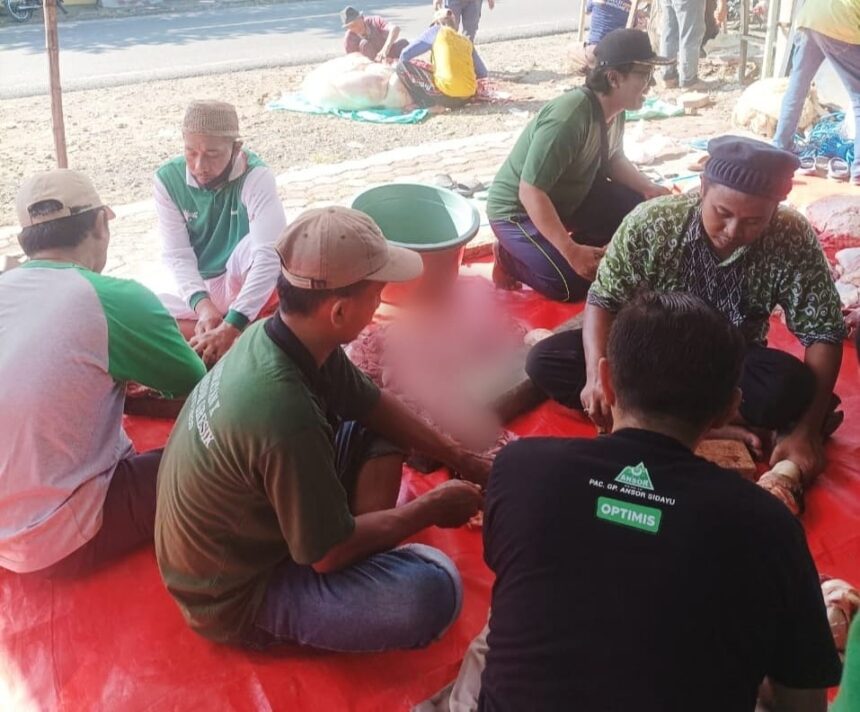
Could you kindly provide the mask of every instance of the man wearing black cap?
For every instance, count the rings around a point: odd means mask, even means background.
[[[644,31],[621,29],[608,33],[596,47],[597,65],[589,74],[585,88],[569,92],[547,103],[524,130],[490,187],[487,209],[490,224],[499,241],[493,281],[502,288],[516,288],[521,281],[553,300],[572,301],[584,298],[607,244],[625,215],[640,201],[668,193],[667,189],[648,180],[628,161],[623,152],[624,111],[641,108],[652,81],[653,67],[668,61],[656,56]]]
[[[405,39],[398,39],[401,28],[377,15],[365,16],[353,6],[347,6],[340,13],[342,25],[346,32],[344,40],[345,53],[359,52],[368,58],[375,61],[394,60],[398,59],[402,50],[410,43]]]
[[[590,289],[583,330],[552,337],[539,344],[530,355],[527,370],[537,385],[553,398],[570,407],[583,410],[601,430],[611,427],[611,415],[597,375],[600,361],[606,356],[607,335],[618,311],[642,289],[692,292],[743,331],[747,348],[741,383],[743,395],[731,433],[747,442],[754,451],[762,448],[761,440],[746,428],[753,427],[775,432],[779,436],[769,461],[792,460],[809,480],[823,469],[822,437],[839,424],[833,387],[840,367],[845,329],[839,298],[817,238],[805,218],[779,203],[788,196],[798,160],[793,155],[752,139],[726,136],[711,140],[700,194],[661,198],[635,209],[620,227]],[[782,309],[788,327],[805,349],[803,362],[788,354],[765,346],[770,317],[777,305]]]

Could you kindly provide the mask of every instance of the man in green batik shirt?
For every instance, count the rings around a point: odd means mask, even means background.
[[[608,332],[617,312],[641,290],[692,292],[742,330],[748,345],[741,384],[743,399],[732,425],[721,434],[742,439],[757,454],[761,454],[762,440],[750,428],[776,432],[777,438],[769,461],[792,460],[808,480],[823,469],[823,438],[839,425],[842,415],[834,411],[839,402],[832,392],[840,368],[845,327],[839,299],[817,237],[804,217],[779,203],[787,197],[798,161],[795,156],[756,140],[727,136],[711,140],[700,194],[657,198],[636,208],[620,226],[589,290],[583,330],[556,335],[540,343],[530,354],[527,370],[534,382],[551,397],[572,408],[581,408],[601,430],[610,427],[611,416],[597,378],[598,364],[605,355]],[[777,306],[782,308],[787,326],[805,349],[803,362],[787,353],[765,346],[771,316]],[[651,355],[644,349],[642,359]]]

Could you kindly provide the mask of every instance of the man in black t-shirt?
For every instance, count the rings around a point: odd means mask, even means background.
[[[496,573],[479,710],[582,710],[590,712],[753,711],[760,685],[767,679],[773,691],[772,710],[825,710],[827,687],[838,683],[840,670],[814,566],[800,525],[777,499],[739,476],[697,457],[692,451],[704,433],[733,413],[741,394],[737,387],[744,350],[742,336],[724,319],[691,294],[668,293],[642,296],[619,312],[609,337],[608,356],[600,362],[600,379],[612,409],[614,433],[594,439],[528,438],[509,445],[498,456],[489,479],[484,529],[486,563]]]

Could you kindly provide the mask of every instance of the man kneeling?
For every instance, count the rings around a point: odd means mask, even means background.
[[[427,526],[457,527],[465,523],[481,506],[480,488],[468,482],[452,480],[396,510],[403,454],[373,431],[448,463],[466,477],[485,482],[487,468],[429,429],[389,395],[381,392],[350,363],[340,346],[354,339],[373,317],[385,282],[409,280],[422,272],[418,254],[389,246],[373,221],[359,211],[332,207],[306,211],[285,231],[275,247],[283,265],[279,281],[280,313],[250,328],[191,394],[167,446],[159,477],[156,551],[163,579],[193,629],[214,640],[263,647],[288,641],[338,651],[373,651],[424,646],[440,636],[460,613],[461,583],[455,566],[442,552],[420,544],[392,547]]]
[[[695,456],[693,450],[705,432],[731,415],[740,400],[739,381],[746,346],[740,333],[696,297],[678,292],[644,295],[621,310],[612,326],[606,357],[600,360],[599,377],[612,412],[613,434],[592,439],[528,438],[509,445],[497,457],[489,482],[484,525],[485,559],[496,575],[479,710],[699,710],[753,710],[762,678],[770,680],[776,710],[825,710],[826,688],[838,682],[840,668],[815,570],[801,526],[778,500],[738,475]]]

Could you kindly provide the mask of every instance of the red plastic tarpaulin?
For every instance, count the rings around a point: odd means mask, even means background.
[[[463,614],[443,640],[423,650],[359,655],[330,654],[289,647],[276,654],[259,654],[213,644],[190,631],[162,585],[151,549],[146,549],[89,578],[73,582],[48,582],[0,571],[0,709],[127,710],[405,710],[434,693],[455,676],[465,647],[486,621],[492,577],[482,561],[481,533],[464,528],[455,531],[430,529],[415,538],[448,552],[461,570],[466,588]],[[809,493],[803,522],[820,571],[860,583],[860,394],[856,352],[848,346],[838,386],[847,418],[827,447],[828,469]],[[512,423],[512,429],[521,434],[592,436],[595,430],[582,416],[548,402]],[[496,294],[501,307],[534,327],[553,327],[582,308],[552,303],[525,292]],[[164,445],[172,423],[129,417],[126,428],[140,451]],[[444,479],[444,472],[424,477],[408,471],[403,486],[414,494],[425,491]],[[780,324],[775,323],[772,343],[797,353],[797,346]],[[463,272],[486,274],[489,265],[477,265]]]

